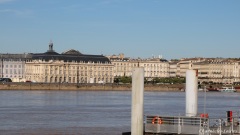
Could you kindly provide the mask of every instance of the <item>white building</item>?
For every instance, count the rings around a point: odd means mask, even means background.
[[[9,78],[14,82],[24,82],[25,80],[25,59],[27,56],[27,54],[0,54],[1,55],[0,64],[0,78]]]

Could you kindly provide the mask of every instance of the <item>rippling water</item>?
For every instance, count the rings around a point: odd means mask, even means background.
[[[61,135],[92,135],[96,134],[103,135],[120,135],[124,132],[130,131],[131,119],[131,91],[46,91],[4,91],[0,91],[0,134],[3,135],[56,135],[60,134]],[[144,92],[144,114],[147,115],[153,114],[164,115],[184,115],[185,111],[185,92]],[[204,92],[199,92],[198,112],[204,112],[204,105],[205,101],[206,111],[210,117],[225,117],[227,110],[234,110],[238,111],[240,108],[240,93],[231,93],[207,92],[206,96],[206,100],[204,100]]]

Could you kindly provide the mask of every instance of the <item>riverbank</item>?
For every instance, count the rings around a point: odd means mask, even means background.
[[[3,83],[5,84],[0,84],[0,90],[108,90],[123,91],[127,91],[131,90],[132,86],[131,84],[87,84],[59,83]],[[180,91],[184,88],[184,84],[145,84],[144,86],[144,90],[151,91]]]
[[[68,83],[17,83],[11,82],[13,83],[1,83],[0,86],[0,90],[90,90],[88,91],[92,90],[97,91],[95,90],[118,91],[130,91],[132,87],[132,84],[92,84],[88,83],[84,84]],[[144,84],[144,90],[147,91],[183,91],[185,87],[185,84]],[[214,88],[218,88],[223,87],[220,85],[210,85]],[[240,89],[236,89],[238,93],[239,91],[240,93]],[[208,88],[209,86],[205,86]]]

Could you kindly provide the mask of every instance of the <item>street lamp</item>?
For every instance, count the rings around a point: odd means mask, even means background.
[[[3,63],[3,57],[1,53],[1,67],[2,71],[1,72],[1,78],[3,78],[3,66],[4,68]]]

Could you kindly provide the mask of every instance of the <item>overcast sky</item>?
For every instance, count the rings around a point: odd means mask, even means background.
[[[58,54],[70,49],[74,49],[86,54],[99,54],[108,55],[124,53],[126,57],[139,58],[147,58],[161,55],[168,60],[170,59],[192,57],[222,57],[226,58],[231,57],[240,57],[240,0],[0,0],[0,53],[22,53],[26,52],[39,53],[47,51],[50,40],[54,42],[54,49]]]

